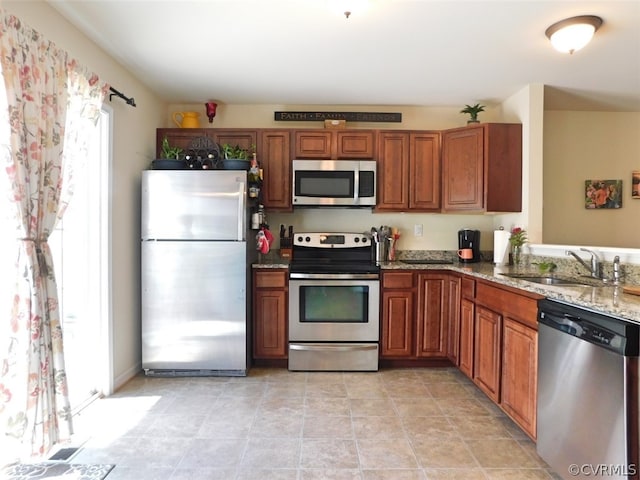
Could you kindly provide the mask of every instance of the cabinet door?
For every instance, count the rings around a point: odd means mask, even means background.
[[[231,129],[212,129],[214,140],[220,145],[228,144],[232,146],[238,146],[251,152],[253,146],[257,146],[257,130]]]
[[[447,356],[454,365],[459,365],[460,337],[460,291],[461,281],[459,277],[455,277],[450,275],[447,281],[448,285],[447,298],[447,313],[446,318],[448,318],[447,341]]]
[[[382,313],[381,355],[391,357],[410,357],[413,353],[412,349],[413,341],[413,292],[400,290],[383,290],[382,299],[383,304]]]
[[[287,311],[288,306],[287,291],[287,270],[271,270],[254,272],[253,319],[253,358],[268,359],[287,359]]]
[[[262,196],[263,203],[266,208],[270,208],[284,210],[290,210],[292,205],[291,190],[291,184],[292,180],[291,176],[290,139],[290,134],[289,130],[275,131],[268,130],[261,133],[258,159],[264,171],[263,189]]]
[[[408,209],[409,192],[408,188],[409,182],[409,133],[397,132],[380,132],[378,136],[378,151],[379,155],[378,168],[378,175],[377,210],[389,210],[404,211]]]
[[[333,145],[334,137],[332,130],[318,131],[311,130],[307,131],[302,130],[295,132],[295,153],[294,158],[305,159],[332,159],[332,154],[335,149]]]
[[[282,290],[265,290],[259,289],[255,291],[254,302],[254,358],[287,358],[286,309],[286,292]]]
[[[475,331],[474,327],[475,319],[475,303],[463,297],[460,304],[460,335],[459,358],[459,367],[462,372],[470,378],[473,378],[474,344],[474,335]]]
[[[505,316],[503,328],[503,344],[501,405],[504,410],[534,441],[536,437],[537,372],[537,331]]]
[[[409,183],[409,210],[417,210],[438,211],[440,207],[440,135],[435,133],[410,133],[410,160]]]
[[[447,331],[446,312],[447,300],[446,296],[447,282],[447,275],[435,273],[418,274],[418,294],[416,349],[416,356],[421,357],[446,357],[446,335]]]
[[[370,159],[374,158],[374,133],[371,131],[346,131],[336,130],[336,159]]]
[[[482,126],[444,132],[443,137],[442,153],[443,169],[443,209],[451,211],[460,210],[482,210],[484,206],[484,157],[483,152],[484,138]]]
[[[500,391],[501,329],[502,317],[500,314],[476,304],[475,324],[474,353],[474,381],[494,402],[498,403]]]
[[[202,137],[212,138],[212,130],[204,128],[160,128],[156,130],[156,158],[162,158],[161,154],[162,150],[162,143],[165,136],[168,140],[169,144],[172,148],[180,148],[184,150],[188,150],[193,141],[197,138]]]

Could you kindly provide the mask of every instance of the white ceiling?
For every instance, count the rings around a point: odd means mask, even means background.
[[[529,84],[545,84],[546,88],[546,108],[627,111],[640,111],[640,1],[520,0],[370,0],[368,11],[355,10],[349,19],[329,7],[332,0],[75,0],[49,0],[53,7],[107,51],[144,83],[170,103],[200,103],[209,100],[230,104],[375,105],[461,106],[478,102],[493,106]],[[543,33],[550,24],[568,17],[585,14],[600,15],[605,22],[588,46],[572,55],[557,53]],[[113,85],[127,94],[126,85]]]

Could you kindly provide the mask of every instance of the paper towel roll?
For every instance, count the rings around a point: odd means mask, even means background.
[[[495,230],[494,233],[494,263],[497,265],[508,265],[509,259],[510,243],[509,245],[510,232],[506,230]]]

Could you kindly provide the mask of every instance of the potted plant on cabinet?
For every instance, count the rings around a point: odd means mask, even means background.
[[[478,119],[477,117],[479,113],[484,111],[485,106],[478,104],[472,105],[474,106],[469,105],[465,105],[465,107],[459,112],[467,114],[471,117],[466,123],[479,123]]]
[[[224,169],[231,170],[249,170],[250,164],[250,158],[252,154],[249,153],[249,150],[255,151],[255,145],[251,145],[250,149],[243,148],[238,145],[233,146],[229,144],[223,144],[221,147],[223,158],[222,162]]]
[[[183,149],[178,147],[171,147],[166,136],[162,140],[161,158],[152,160],[152,169],[174,170],[186,168],[186,163],[180,159],[180,155],[183,153]]]

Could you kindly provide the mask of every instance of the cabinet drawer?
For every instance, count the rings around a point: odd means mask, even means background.
[[[537,299],[527,297],[484,282],[478,282],[476,301],[494,310],[499,311],[537,330]]]
[[[255,273],[255,288],[285,288],[287,285],[287,271],[262,271]]]
[[[396,273],[387,273],[383,274],[382,279],[382,287],[388,289],[409,289],[413,288],[414,284],[414,277],[413,272],[398,272]]]
[[[467,298],[473,299],[475,297],[476,283],[474,279],[463,277],[461,280],[461,296]]]

